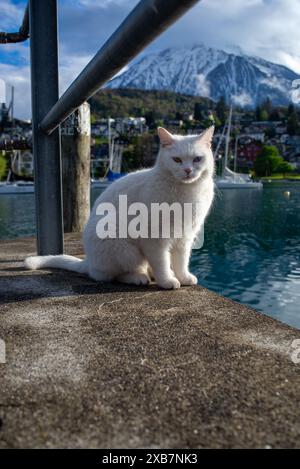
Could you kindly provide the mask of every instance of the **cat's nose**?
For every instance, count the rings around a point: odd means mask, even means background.
[[[189,175],[192,171],[192,169],[190,168],[185,168],[184,170],[187,175]]]

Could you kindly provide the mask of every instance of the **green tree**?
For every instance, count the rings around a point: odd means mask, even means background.
[[[158,117],[156,112],[152,110],[149,110],[145,115],[146,120],[146,124],[150,127],[156,126],[155,125],[155,121],[157,118]]]
[[[265,109],[258,105],[255,110],[255,117],[257,121],[264,121],[269,120],[269,115],[266,109]]]
[[[7,162],[4,156],[0,153],[0,180],[1,180],[6,176],[7,168]]]
[[[266,129],[264,132],[265,135],[268,139],[276,137],[276,131],[274,127],[273,127]]]
[[[164,121],[163,119],[159,119],[155,121],[155,126],[158,127],[164,127]]]
[[[262,103],[261,108],[262,106],[262,110],[266,111],[268,115],[270,115],[272,111],[272,107],[273,108],[271,99],[269,97]]]
[[[94,124],[97,120],[97,118],[95,114],[91,113],[91,124]]]
[[[222,124],[225,123],[227,116],[228,109],[224,96],[222,96],[219,100],[216,105],[216,112],[218,117]]]
[[[287,125],[287,130],[288,134],[292,136],[295,135],[299,134],[299,130],[300,130],[299,126],[299,122],[297,114],[294,110],[289,116],[288,118]]]
[[[202,119],[202,107],[201,103],[197,102],[196,102],[194,106],[194,119],[197,121],[201,121]]]
[[[287,114],[289,116],[295,112],[295,108],[293,103],[290,103],[288,107]]]
[[[268,110],[262,109],[261,108],[260,119],[258,120],[262,121],[266,121],[269,120],[269,115],[267,111]]]
[[[217,115],[214,113],[214,119],[215,127],[217,127],[217,128],[221,126],[221,122]]]
[[[281,119],[280,114],[278,109],[274,108],[271,112],[269,116],[269,120],[272,121],[280,121]]]
[[[285,176],[286,174],[291,172],[293,171],[293,167],[286,161],[282,161],[278,166],[275,172],[282,173],[285,178]]]
[[[257,176],[270,176],[276,171],[280,164],[285,160],[280,156],[277,148],[273,146],[264,146],[260,155],[256,159],[254,163],[254,169]]]
[[[177,111],[175,115],[175,120],[183,120],[183,113],[178,111]]]
[[[258,121],[262,120],[261,119],[261,113],[262,111],[260,106],[258,106],[260,105],[256,106],[255,113],[255,119]]]

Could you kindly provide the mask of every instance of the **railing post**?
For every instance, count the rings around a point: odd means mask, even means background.
[[[57,21],[57,0],[30,0],[30,40],[31,62],[32,110],[33,140],[33,148],[35,167],[35,190],[37,233],[37,249],[39,255],[58,254],[63,253],[62,188],[60,134],[59,128],[49,136],[38,127],[41,121],[57,101],[59,96],[58,81],[58,44]]]

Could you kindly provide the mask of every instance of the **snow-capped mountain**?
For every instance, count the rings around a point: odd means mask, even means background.
[[[197,45],[190,48],[172,48],[144,56],[134,63],[124,72],[109,82],[108,88],[136,88],[150,90],[169,90],[186,94],[208,97],[216,101],[223,95],[228,102],[232,102],[243,107],[257,105],[269,97],[275,105],[286,105],[291,101],[292,81],[300,76],[286,67],[272,63],[257,57],[248,56],[241,53],[230,53],[220,50],[209,48],[203,45]]]

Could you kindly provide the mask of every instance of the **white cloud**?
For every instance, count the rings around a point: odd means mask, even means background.
[[[71,56],[67,54],[63,54],[60,61],[60,91],[61,95],[85,67],[90,60],[92,56],[86,55]]]
[[[6,85],[4,81],[0,78],[0,103],[5,103],[6,101]]]
[[[31,111],[30,75],[30,70],[28,65],[22,67],[6,64],[0,64],[0,77],[6,82],[7,100],[9,99],[10,89],[11,89],[10,85],[14,85],[15,89],[15,111],[16,117],[27,119],[30,117]]]
[[[95,8],[96,7],[101,7],[101,8],[109,6],[111,4],[128,4],[128,0],[79,0],[79,2],[81,5]]]
[[[293,70],[297,73],[300,74],[300,54],[296,52],[292,55],[285,51],[277,51],[278,58],[278,62]]]
[[[7,96],[7,100],[9,100],[11,85],[15,86],[15,103],[16,117],[24,119],[29,119],[31,115],[31,100],[30,77],[30,69],[29,65],[23,66],[22,67],[18,66],[0,63],[0,77],[6,82]],[[80,57],[67,57],[60,63],[60,92],[62,94],[89,61],[90,57],[86,56]]]
[[[243,93],[237,94],[232,96],[232,99],[233,103],[237,105],[242,107],[246,106],[250,106],[253,104],[253,100],[251,96],[248,93],[244,92]]]
[[[210,95],[210,83],[207,81],[206,80],[204,75],[202,74],[198,74],[197,77],[197,81],[196,85],[197,93],[201,96],[205,97],[209,97]]]
[[[230,18],[239,16],[250,9],[259,7],[264,4],[264,0],[226,0],[226,8],[222,10],[223,17],[230,17]],[[208,10],[212,10],[214,14],[219,14],[220,8],[220,0],[203,0],[202,4],[203,3]]]
[[[262,84],[266,84],[270,87],[275,88],[273,89],[278,89],[284,93],[286,92],[286,89],[282,84],[279,79],[275,76],[271,77],[266,78],[268,79],[261,79],[260,82]]]
[[[299,51],[300,37],[300,0],[220,0],[202,0],[188,13],[167,31],[148,48],[147,53],[172,46],[192,45],[196,43],[204,43],[209,46],[221,49],[232,49],[232,45],[239,46],[246,54],[259,56],[271,61],[283,64],[300,73],[300,55]],[[101,46],[110,36],[136,4],[138,0],[60,0],[59,5],[60,31],[61,83],[62,91],[73,80]],[[29,99],[29,84],[28,51],[25,45],[5,45],[5,50],[14,56],[18,53],[22,63],[20,67],[4,64],[0,65],[0,77],[16,85],[16,92],[20,99],[16,104],[16,113],[23,117],[29,117],[30,110]],[[24,10],[12,0],[0,0],[0,30],[15,30],[20,25]],[[199,88],[203,93],[207,93],[206,83],[199,77]]]
[[[21,8],[10,0],[0,0],[0,9],[1,13],[0,20],[0,31],[5,31],[9,28],[14,27],[14,26],[22,21],[23,12]]]
[[[191,44],[204,42],[206,45],[222,49],[232,49],[232,46],[239,46],[241,50],[250,55],[256,55],[271,61],[292,67],[295,71],[299,71],[300,67],[299,47],[300,39],[300,0],[225,0],[203,0],[198,4],[176,24],[170,28],[156,44],[160,46],[181,45],[183,41],[187,44]]]

